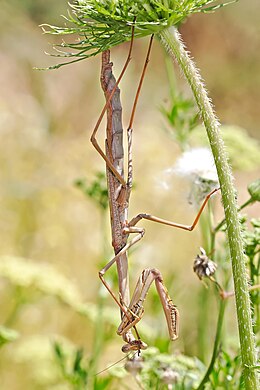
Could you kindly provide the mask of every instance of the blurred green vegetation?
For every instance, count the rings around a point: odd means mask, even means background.
[[[0,18],[1,95],[0,100],[0,222],[1,245],[0,249],[1,357],[1,389],[70,389],[86,382],[86,366],[91,374],[90,383],[100,389],[105,388],[112,380],[107,373],[94,378],[94,374],[121,358],[121,339],[115,334],[120,312],[100,285],[97,272],[101,263],[112,256],[109,222],[104,189],[102,184],[102,208],[96,206],[99,199],[96,195],[94,203],[89,196],[90,187],[78,188],[73,183],[95,183],[97,171],[104,171],[104,164],[89,143],[90,133],[104,101],[99,83],[100,58],[96,58],[52,72],[33,71],[34,66],[48,66],[58,61],[43,54],[51,51],[48,41],[54,42],[55,37],[42,36],[38,23],[63,23],[59,15],[66,13],[67,5],[65,1],[2,0]],[[221,122],[227,125],[231,146],[235,146],[231,136],[237,126],[244,129],[235,140],[239,142],[239,151],[232,149],[239,203],[243,204],[248,198],[247,185],[260,174],[257,165],[252,164],[252,151],[257,147],[254,138],[259,138],[259,114],[258,103],[260,99],[259,50],[259,1],[253,0],[249,4],[241,1],[212,15],[195,15],[180,28],[189,49],[201,69]],[[155,267],[161,270],[170,292],[181,313],[181,332],[179,340],[173,345],[169,342],[161,308],[154,288],[149,294],[144,318],[139,327],[144,339],[164,352],[171,351],[200,358],[203,363],[197,362],[194,380],[197,384],[197,371],[204,372],[212,353],[218,308],[215,297],[201,285],[192,270],[192,262],[202,244],[199,229],[191,234],[145,223],[146,237],[130,256],[131,288],[144,267]],[[182,127],[183,121],[168,122],[159,111],[162,106],[171,113],[171,100],[163,51],[155,44],[136,116],[134,140],[134,168],[135,188],[130,209],[131,216],[139,212],[148,212],[183,223],[191,221],[196,211],[187,205],[189,189],[185,180],[172,176],[168,191],[162,184],[164,171],[173,165],[181,149],[165,130],[174,125]],[[135,42],[133,61],[122,84],[123,120],[127,123],[147,44],[146,39]],[[234,316],[234,302],[230,299],[222,336],[236,357],[238,341]],[[128,47],[124,45],[113,50],[112,55],[116,75],[123,64]],[[229,357],[223,350],[216,371],[220,371],[224,382],[231,372]],[[224,272],[223,283],[228,281],[231,269],[223,247],[216,257]],[[178,97],[180,111],[190,99],[190,92],[178,73],[175,81],[180,87],[183,100]],[[158,358],[149,362],[158,368],[152,380],[157,381],[163,367],[157,365],[165,358],[157,353]],[[259,212],[259,206],[253,205],[245,211],[249,214],[248,220]],[[255,259],[250,262],[252,280],[257,281]],[[218,203],[214,209],[219,221],[224,216]],[[245,154],[250,162],[247,172],[243,171]],[[66,382],[60,369],[61,364],[66,364]],[[200,138],[197,127],[192,135],[196,143]],[[203,304],[210,309],[202,319]],[[256,294],[252,293],[254,305],[258,305]],[[100,130],[100,140],[103,145],[104,131]],[[123,386],[118,377],[115,388]],[[99,336],[103,341],[102,349],[97,340]],[[252,234],[258,231],[255,223]],[[85,357],[80,356],[83,347]],[[252,138],[247,144],[249,134]]]

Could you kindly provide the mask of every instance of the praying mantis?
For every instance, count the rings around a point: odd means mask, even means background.
[[[136,226],[142,219],[148,220],[173,227],[189,231],[193,230],[197,224],[201,214],[211,196],[220,189],[217,188],[210,192],[204,200],[198,213],[191,225],[178,224],[146,213],[140,213],[128,221],[128,209],[133,180],[132,141],[133,125],[137,104],[150,56],[153,39],[153,35],[151,36],[145,61],[135,97],[127,131],[127,176],[125,180],[124,171],[124,159],[122,113],[122,109],[120,101],[120,91],[118,87],[131,59],[134,37],[134,26],[133,24],[129,51],[126,61],[117,81],[113,75],[112,70],[113,65],[110,61],[110,51],[106,50],[102,54],[101,84],[105,95],[106,101],[91,136],[91,142],[97,151],[105,161],[106,167],[112,236],[112,244],[116,255],[98,272],[101,281],[119,307],[121,315],[121,322],[117,330],[118,335],[120,335],[125,343],[122,348],[122,352],[140,351],[148,347],[141,339],[137,329],[137,325],[144,313],[143,305],[150,286],[154,282],[162,304],[168,328],[170,339],[174,341],[178,338],[179,328],[179,315],[177,307],[173,302],[164,284],[162,276],[159,270],[154,268],[148,268],[143,270],[138,280],[131,299],[130,298],[127,251],[143,238],[145,232],[144,228]],[[114,293],[105,279],[104,274],[116,263],[117,268],[119,291],[119,297]],[[99,146],[96,136],[105,113],[107,113],[107,121],[105,151]],[[131,234],[135,234],[134,238],[128,240]]]

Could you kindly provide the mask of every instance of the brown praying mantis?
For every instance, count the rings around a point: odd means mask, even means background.
[[[124,169],[124,159],[122,113],[120,98],[120,91],[118,87],[131,59],[134,37],[134,26],[132,26],[132,33],[128,55],[117,82],[111,70],[113,65],[110,61],[110,51],[106,50],[102,54],[101,84],[105,95],[106,101],[91,136],[91,142],[106,163],[106,167],[112,236],[112,244],[116,255],[99,272],[100,279],[119,307],[121,314],[121,322],[117,330],[118,335],[122,336],[125,344],[122,348],[122,352],[139,351],[148,347],[140,338],[136,325],[141,319],[144,313],[143,305],[150,286],[154,281],[162,304],[168,328],[170,339],[175,341],[178,337],[179,325],[179,313],[164,284],[160,271],[154,268],[144,269],[139,278],[132,297],[130,300],[127,251],[144,237],[145,229],[136,226],[139,221],[143,219],[190,231],[194,229],[209,199],[218,189],[214,189],[207,195],[194,221],[191,225],[178,224],[146,213],[140,213],[128,222],[128,208],[133,179],[132,144],[133,124],[138,100],[149,60],[153,39],[152,35],[134,101],[127,132],[128,155],[127,160],[127,176],[125,180]],[[119,290],[119,297],[116,296],[103,276],[115,262],[117,267]],[[105,153],[97,142],[96,135],[105,113],[107,113],[107,122],[105,148]],[[135,234],[134,238],[129,241],[130,234]],[[134,337],[133,330],[136,332]]]

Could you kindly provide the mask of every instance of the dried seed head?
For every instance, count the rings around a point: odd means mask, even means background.
[[[205,250],[201,247],[200,249],[201,253],[200,255],[197,255],[194,261],[193,269],[195,273],[196,273],[200,280],[204,277],[211,277],[215,272],[217,268],[217,264],[207,257]]]

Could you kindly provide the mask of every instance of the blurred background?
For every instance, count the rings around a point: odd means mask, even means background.
[[[66,0],[36,0],[10,1],[2,0],[0,16],[0,57],[1,61],[0,84],[0,216],[1,258],[20,259],[21,264],[8,271],[1,269],[0,280],[1,323],[9,326],[19,332],[20,338],[2,348],[0,381],[2,389],[52,388],[48,369],[39,368],[36,375],[32,363],[50,348],[49,340],[59,337],[78,347],[83,347],[86,358],[91,355],[95,341],[95,323],[90,316],[80,314],[72,305],[64,296],[71,288],[80,299],[94,309],[99,296],[119,319],[119,312],[100,284],[97,272],[104,263],[104,257],[111,258],[112,254],[108,211],[103,210],[73,184],[79,179],[94,180],[96,172],[105,170],[104,163],[89,142],[91,132],[104,103],[99,81],[101,60],[100,56],[53,71],[34,71],[33,67],[47,67],[58,62],[57,58],[46,56],[44,52],[52,52],[51,44],[61,41],[50,35],[43,35],[39,25],[43,23],[61,25],[68,8]],[[181,28],[184,39],[201,72],[221,123],[244,128],[250,137],[259,139],[259,108],[260,92],[259,1],[253,0],[248,3],[242,1],[209,15],[193,15]],[[172,167],[182,150],[169,134],[167,122],[160,109],[169,105],[170,95],[164,52],[156,41],[136,113],[134,140],[134,174],[135,186],[130,206],[130,217],[143,211],[182,223],[191,223],[197,211],[188,202],[190,187],[186,180],[173,175],[168,179],[168,190],[163,183],[165,170]],[[162,271],[171,294],[181,313],[181,338],[170,350],[177,350],[191,356],[195,355],[207,362],[210,350],[200,355],[196,325],[200,312],[194,308],[199,304],[201,284],[193,273],[192,264],[201,244],[199,228],[191,234],[146,222],[142,222],[146,230],[146,236],[130,256],[131,288],[144,267],[156,267]],[[127,126],[137,84],[144,60],[149,38],[135,41],[133,59],[121,85],[124,126]],[[147,300],[143,324],[157,331],[157,338],[167,340],[167,330],[159,303],[153,290]],[[116,325],[111,325],[107,342],[98,365],[99,370],[121,357],[121,340],[116,334]],[[234,172],[240,205],[247,199],[246,185],[258,177],[260,166]],[[111,57],[114,64],[114,74],[118,75],[127,55],[128,43],[112,50]],[[42,267],[35,271],[46,277],[46,284],[33,281],[26,291],[26,276],[27,264]],[[54,294],[48,273],[43,275],[46,263],[65,278]],[[189,89],[176,68],[176,85],[185,96],[191,97]],[[210,338],[214,332],[215,319],[213,315],[205,332]],[[223,214],[218,195],[215,202],[217,220],[221,220]],[[237,342],[235,321],[231,326],[229,336]],[[104,121],[99,132],[100,145],[104,144]],[[253,206],[247,212],[253,216],[260,210]],[[166,348],[167,341],[162,341],[162,348]],[[234,310],[232,301],[228,310]]]

